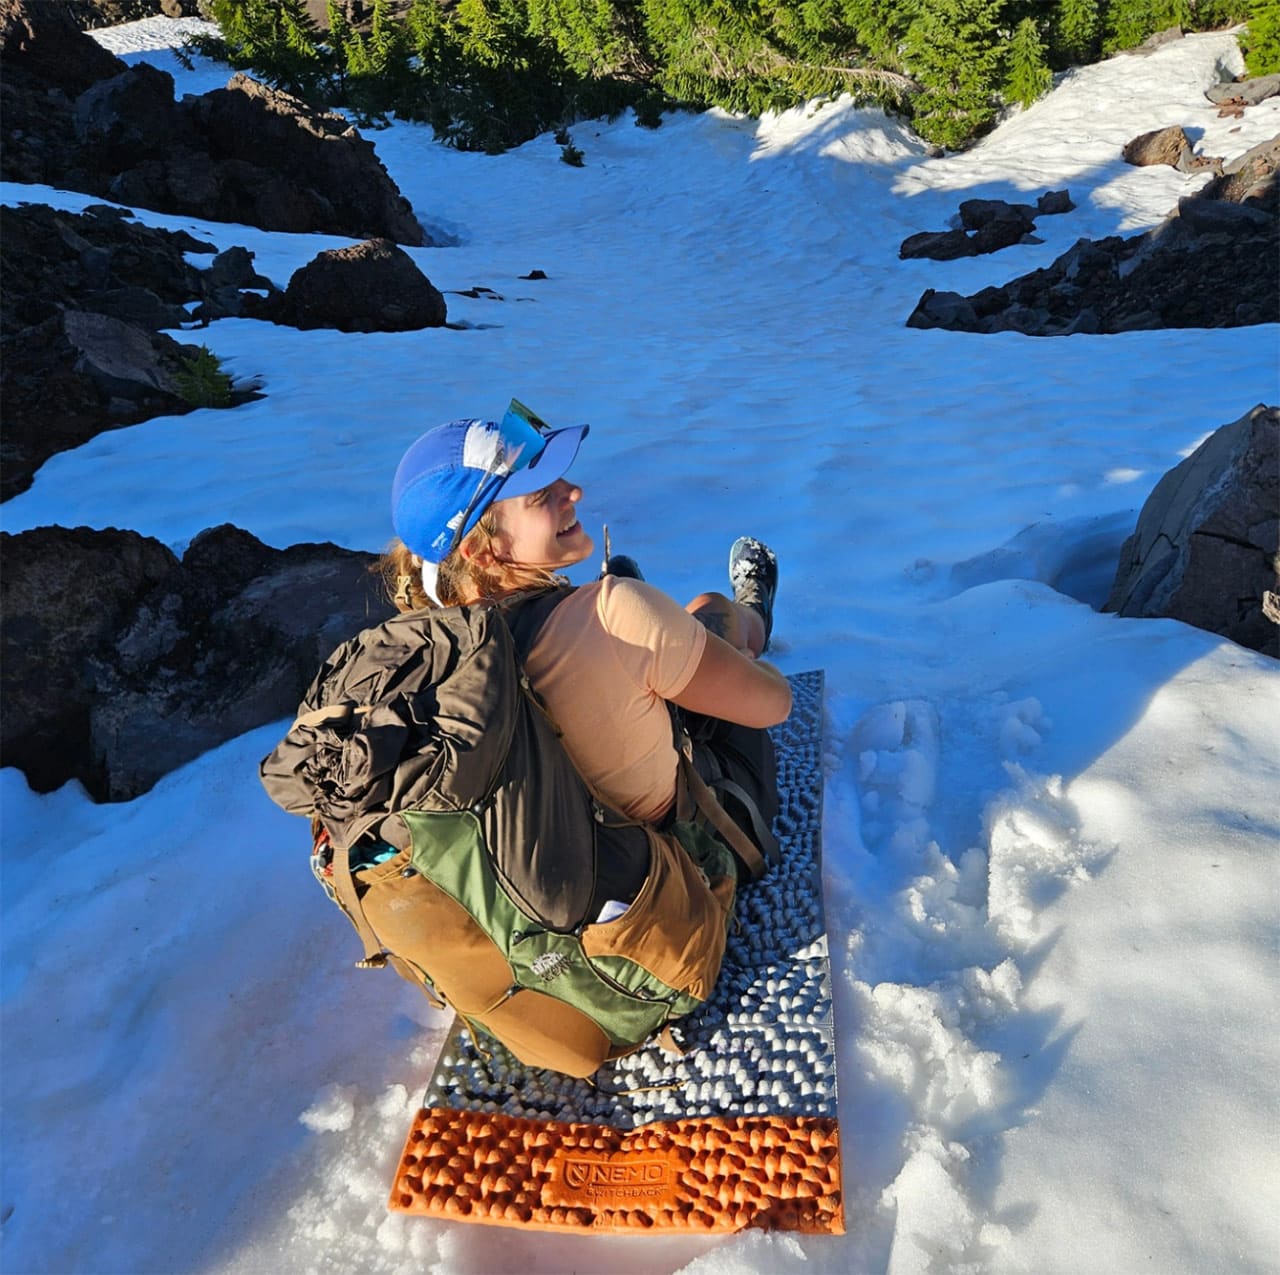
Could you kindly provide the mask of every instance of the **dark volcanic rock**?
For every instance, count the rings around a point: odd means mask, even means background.
[[[56,211],[45,205],[0,206],[0,274],[3,278],[2,324],[5,335],[45,319],[64,307],[118,314],[118,305],[111,295],[125,290],[148,293],[166,316],[181,321],[187,317],[183,307],[205,293],[201,272],[186,260],[186,254],[215,253],[215,247],[184,232],[172,232],[144,226],[113,207],[93,205],[82,214]]]
[[[243,287],[260,287],[268,283],[252,272],[250,253],[236,248],[212,260],[234,264],[203,273],[186,261],[186,254],[213,253],[213,247],[186,234],[143,226],[113,207],[91,207],[83,214],[61,213],[41,204],[0,208],[0,276],[4,281],[0,309],[0,393],[5,409],[0,420],[0,499],[6,499],[29,487],[36,469],[52,454],[81,444],[104,430],[138,422],[158,414],[182,414],[192,410],[176,380],[196,348],[178,343],[157,329],[178,327],[187,320],[186,305],[198,301],[215,313],[239,313]],[[236,392],[232,402],[244,402],[253,394]]]
[[[312,109],[298,99],[237,74],[226,88],[183,101],[183,115],[215,164],[215,197],[227,220],[243,221],[248,211],[257,218],[250,222],[268,229],[325,232],[363,238],[381,236],[416,247],[428,242],[427,236],[374,153],[374,147],[341,117]]]
[[[998,199],[971,199],[962,202],[959,209],[960,227],[942,232],[921,232],[909,237],[900,244],[899,257],[905,259],[924,257],[937,260],[948,260],[991,253],[1020,242],[1042,242],[1033,238],[1036,216],[1062,214],[1075,208],[1068,193],[1064,190],[1046,192],[1038,199],[1036,205],[1014,204]]]
[[[386,239],[374,239],[351,247],[324,251],[294,274],[278,302],[257,304],[249,313],[298,328],[334,328],[345,331],[403,331],[443,325],[447,319],[445,299],[404,251]]]
[[[908,326],[982,332],[1014,330],[1034,336],[1181,327],[1230,327],[1280,321],[1280,187],[1274,174],[1280,159],[1280,138],[1240,156],[1196,196],[1183,198],[1174,215],[1144,235],[1080,241],[1048,267],[971,297],[926,291],[907,322]]]
[[[975,255],[970,237],[962,228],[938,232],[923,231],[910,236],[901,243],[898,256],[902,259],[925,258],[936,260],[952,260]]]
[[[1247,152],[1224,165],[1222,173],[1213,179],[1199,194],[1199,199],[1264,205],[1275,193],[1275,175],[1280,166],[1280,135],[1252,148]]]
[[[0,178],[24,182],[53,182],[52,174],[74,166],[76,147],[72,122],[72,100],[99,80],[110,78],[127,69],[125,64],[77,28],[68,10],[56,3],[27,3],[22,0],[0,0]]]
[[[67,0],[67,6],[72,12],[78,25],[87,30],[117,25],[159,15],[172,18],[189,17],[210,17],[208,0]]]
[[[160,543],[130,531],[45,528],[0,537],[0,678],[6,710],[0,723],[3,764],[20,766],[36,791],[48,791],[75,777],[99,800],[126,800],[148,790],[161,777],[204,751],[253,727],[294,713],[319,664],[340,641],[391,614],[367,570],[372,557],[324,544],[273,550],[238,528],[224,526],[204,532],[192,542],[181,562]]]
[[[420,225],[365,139],[341,117],[316,110],[297,99],[237,74],[224,89],[174,102],[172,77],[144,63],[128,68],[76,28],[59,4],[0,0],[0,177],[53,184],[163,211],[254,225],[271,230],[341,234],[362,238],[382,236],[417,247],[428,241]]]
[[[181,346],[170,337],[103,314],[66,310],[0,339],[0,368],[3,372],[4,431],[0,449],[0,499],[7,499],[29,487],[36,470],[50,455],[79,445],[107,429],[133,424],[160,414],[185,414],[193,409],[178,391],[177,378],[195,347]]]
[[[1237,421],[1221,427],[1158,483],[1141,511],[1136,531],[1123,546],[1116,578],[1104,609],[1132,617],[1164,616],[1179,619],[1270,655],[1280,656],[1280,627],[1268,613],[1267,596],[1280,593],[1280,409],[1259,405]]]
[[[100,80],[113,76],[127,68],[125,64],[80,30],[68,6],[50,1],[0,0],[0,58],[5,74],[27,77],[60,87],[67,96],[75,96]]]

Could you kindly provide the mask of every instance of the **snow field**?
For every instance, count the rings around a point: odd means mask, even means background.
[[[263,378],[261,402],[111,431],[44,466],[30,491],[2,506],[6,530],[51,523],[130,526],[179,550],[202,528],[231,520],[276,545],[319,539],[372,550],[389,536],[385,489],[403,447],[426,426],[459,414],[499,412],[513,392],[555,421],[595,423],[577,466],[585,526],[604,523],[654,582],[682,599],[723,580],[726,548],[743,531],[767,539],[783,564],[774,655],[784,671],[827,670],[824,847],[850,1233],[841,1239],[748,1233],[723,1241],[600,1241],[437,1223],[384,1212],[393,1166],[446,1023],[398,979],[353,973],[354,939],[306,876],[304,828],[268,803],[254,774],[284,723],[229,741],[127,805],[94,807],[76,786],[36,797],[12,769],[0,775],[5,852],[3,933],[5,1154],[0,1169],[3,1265],[14,1272],[564,1272],[987,1272],[1275,1271],[1280,979],[1276,958],[1280,682],[1274,663],[1171,621],[1129,622],[1097,614],[1119,546],[1156,479],[1216,426],[1280,395],[1275,327],[1043,339],[911,331],[901,326],[924,287],[969,292],[1046,264],[1076,240],[1153,226],[1204,177],[1122,165],[1118,149],[1140,131],[1181,122],[1204,154],[1236,155],[1277,132],[1276,102],[1220,122],[1201,91],[1240,60],[1231,35],[1216,33],[1078,71],[967,154],[934,160],[899,123],[843,101],[747,122],[723,114],[670,118],[653,134],[622,120],[575,125],[587,167],[568,169],[548,136],[501,157],[454,154],[410,124],[372,134],[379,156],[443,246],[412,251],[438,288],[493,287],[504,301],[446,295],[457,330],[358,336],[226,320],[195,333],[239,376]],[[1078,210],[1037,222],[1044,243],[950,264],[897,260],[905,235],[944,227],[967,196],[1025,197],[1066,186]],[[136,210],[140,220],[247,247],[276,283],[339,238],[274,234]],[[157,19],[100,36],[173,72],[182,93],[225,84],[227,68],[181,69],[164,50],[178,28]],[[82,209],[93,197],[5,183],[0,198]],[[68,1147],[85,1166],[68,1192]]]

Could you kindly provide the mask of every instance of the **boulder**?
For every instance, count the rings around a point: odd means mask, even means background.
[[[1236,81],[1226,81],[1212,87],[1206,93],[1206,97],[1212,102],[1219,105],[1229,102],[1237,102],[1245,107],[1254,106],[1271,97],[1280,94],[1280,73]]]
[[[443,325],[447,318],[444,298],[403,249],[386,239],[374,239],[347,248],[326,250],[295,272],[279,301],[257,304],[247,312],[298,328],[334,328],[348,332],[403,331]]]
[[[368,570],[373,557],[321,543],[272,550],[246,532],[227,525],[200,533],[179,561],[164,545],[131,531],[46,527],[0,538],[0,679],[6,710],[0,723],[4,765],[18,765],[38,792],[78,779],[96,800],[129,800],[204,751],[270,720],[291,717],[321,662],[339,642],[391,614]]]
[[[176,142],[185,131],[174,96],[173,76],[141,62],[110,78],[97,82],[75,100],[73,108],[73,124],[76,140],[81,146],[92,148],[96,164],[104,169],[125,169],[136,163],[139,157],[160,153]]]
[[[67,310],[62,315],[63,333],[76,355],[75,371],[89,377],[109,399],[119,399],[143,404],[155,399],[166,410],[180,410],[182,406],[178,378],[182,368],[180,348],[171,339],[105,314]]]
[[[962,202],[959,209],[959,227],[946,231],[917,233],[904,240],[899,249],[900,259],[923,258],[948,260],[991,253],[1020,242],[1043,242],[1033,237],[1036,216],[1066,212],[1074,208],[1067,191],[1045,192],[1034,205],[1014,204],[998,199],[970,199]]]
[[[976,198],[962,201],[959,207],[959,214],[962,227],[966,230],[977,231],[991,225],[1011,222],[1022,226],[1027,231],[1033,229],[1037,208],[1026,204],[1012,204],[1004,200]]]
[[[1243,154],[1224,164],[1222,172],[1199,192],[1200,199],[1236,202],[1275,207],[1277,191],[1276,173],[1280,166],[1280,135],[1255,146]]]
[[[1243,202],[1239,203],[1193,197],[1182,197],[1178,203],[1178,216],[1195,230],[1204,233],[1249,234],[1256,230],[1265,231],[1272,220],[1265,211]]]
[[[1129,617],[1170,616],[1274,657],[1280,657],[1280,627],[1268,614],[1267,597],[1280,591],[1280,408],[1258,405],[1238,420],[1220,428],[1159,481],[1140,513],[1136,532],[1124,543],[1113,587],[1104,609]]]
[[[954,330],[973,330],[978,322],[977,314],[969,299],[956,292],[927,289],[922,296],[908,322],[907,326],[918,328],[944,328]]]
[[[974,255],[970,237],[962,228],[938,232],[923,231],[912,235],[903,241],[899,249],[900,259],[925,258],[936,260],[951,260]]]
[[[1181,171],[1190,171],[1193,156],[1191,143],[1180,126],[1171,126],[1166,128],[1145,133],[1136,137],[1124,146],[1122,153],[1125,161],[1136,166],[1170,165]]]
[[[12,76],[56,84],[69,96],[77,95],[98,81],[115,76],[125,69],[125,64],[79,29],[68,6],[46,0],[0,0],[0,68],[6,78]]]
[[[193,410],[178,390],[176,378],[196,350],[166,336],[105,315],[67,309],[0,340],[0,367],[5,405],[0,456],[0,499],[7,499],[29,487],[38,468],[51,455],[80,445],[99,433],[164,414],[181,415]]]
[[[1064,189],[1059,191],[1046,191],[1038,197],[1035,208],[1038,215],[1060,215],[1074,210],[1076,206],[1070,197],[1068,190]]]

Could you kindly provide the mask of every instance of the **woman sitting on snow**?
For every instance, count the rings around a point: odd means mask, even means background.
[[[693,739],[698,770],[711,780],[730,815],[769,857],[777,851],[768,828],[777,807],[772,744],[764,728],[786,719],[791,705],[790,685],[778,670],[757,658],[768,646],[778,571],[773,553],[756,539],[740,538],[730,552],[729,573],[735,599],[713,592],[700,594],[684,608],[646,582],[628,558],[611,558],[602,579],[570,591],[558,573],[590,557],[594,544],[575,514],[583,491],[565,476],[589,427],[553,430],[515,403],[501,423],[459,419],[427,432],[406,451],[395,476],[391,509],[399,540],[384,559],[384,573],[400,611],[502,600],[533,590],[559,589],[562,594],[528,647],[525,667],[579,772],[615,808],[632,818],[661,825],[669,817],[676,799],[679,759],[668,703],[676,705]]]

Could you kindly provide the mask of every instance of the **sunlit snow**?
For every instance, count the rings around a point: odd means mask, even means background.
[[[127,805],[93,806],[76,785],[36,797],[16,770],[3,770],[3,1269],[16,1272],[673,1272],[992,1272],[1273,1272],[1280,1247],[1277,921],[1280,898],[1280,671],[1274,661],[1173,621],[1132,621],[1099,614],[1120,546],[1157,479],[1218,425],[1280,395],[1276,326],[1043,338],[908,330],[903,323],[925,287],[969,293],[1049,263],[1075,240],[1154,226],[1204,175],[1124,166],[1119,149],[1138,132],[1181,123],[1204,153],[1233,156],[1278,132],[1280,98],[1221,121],[1202,91],[1241,63],[1231,34],[1210,34],[1076,71],[968,153],[935,159],[901,122],[842,101],[769,117],[671,116],[654,132],[623,119],[574,125],[585,168],[567,167],[549,135],[500,157],[455,153],[407,123],[368,136],[439,247],[410,250],[463,328],[362,336],[226,319],[190,335],[266,390],[260,402],[113,430],[44,464],[31,489],[0,508],[7,531],[53,523],[132,527],[179,550],[202,528],[230,521],[279,546],[312,539],[375,550],[389,537],[388,486],[399,453],[422,429],[457,414],[498,414],[514,393],[554,423],[593,422],[575,471],[586,492],[581,516],[677,598],[724,585],[727,546],[743,532],[768,540],[782,563],[774,656],[784,671],[827,670],[825,860],[838,1035],[848,1234],[840,1238],[760,1234],[685,1240],[571,1238],[407,1218],[384,1211],[392,1170],[447,1022],[396,978],[355,971],[356,939],[308,878],[305,825],[270,805],[254,769],[287,724],[266,725],[209,753]],[[903,237],[947,226],[965,197],[1026,198],[1065,186],[1078,209],[1037,223],[1045,243],[955,262],[897,259]],[[139,220],[254,251],[256,268],[278,284],[336,238],[277,234],[137,210]],[[167,50],[182,26],[156,19],[96,34],[106,45],[173,72],[181,94],[225,84],[226,67],[181,68]],[[8,183],[0,198],[80,209],[97,198]],[[480,284],[503,299],[455,295]]]

